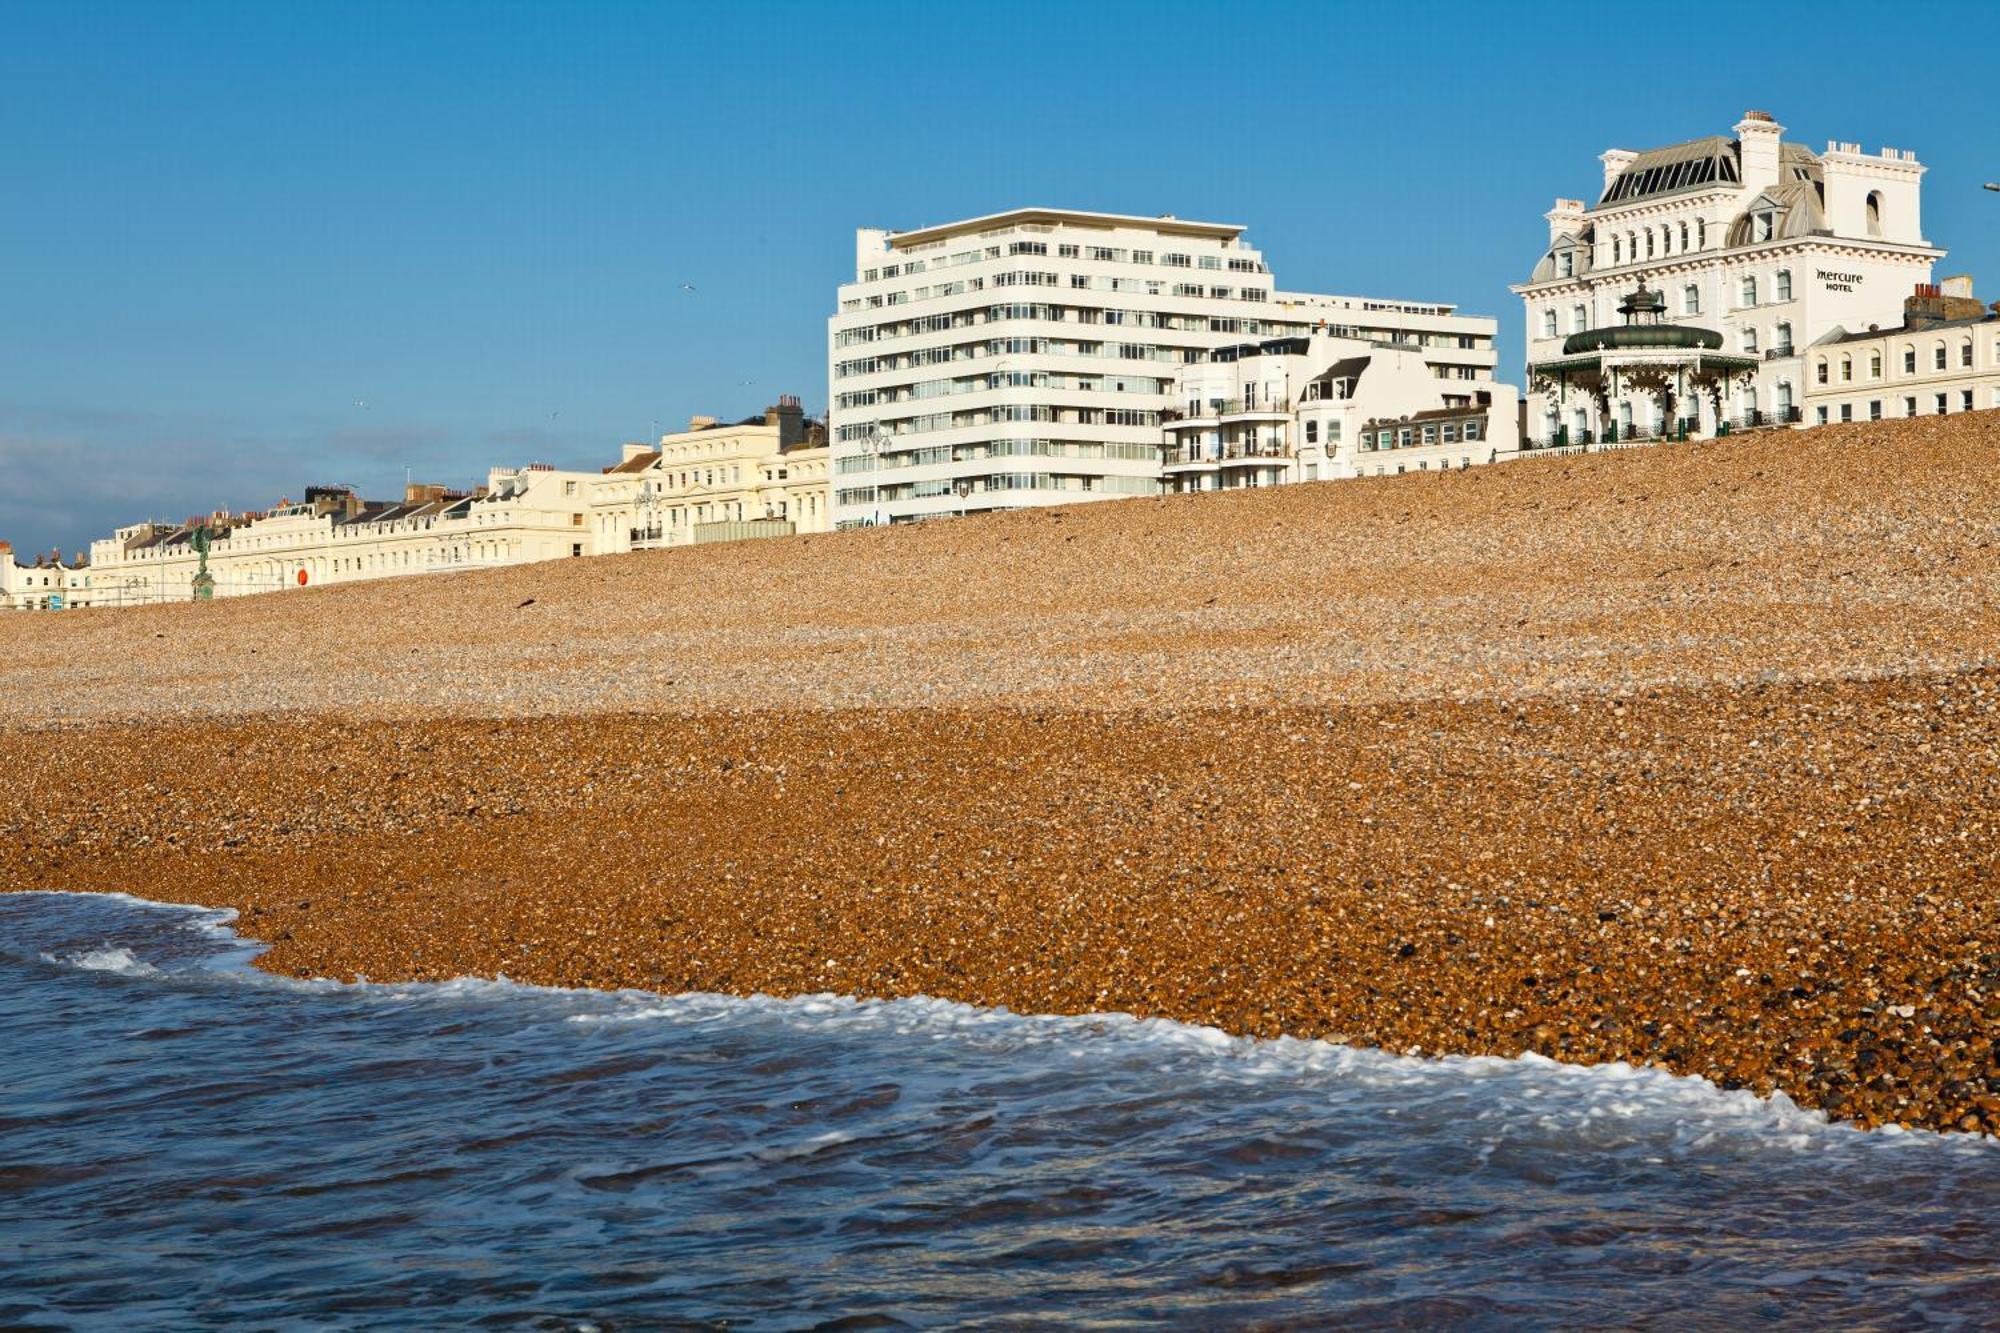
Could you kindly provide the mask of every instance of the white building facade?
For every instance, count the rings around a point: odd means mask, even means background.
[[[94,605],[114,606],[189,601],[201,562],[194,529],[206,525],[210,546],[206,563],[217,598],[410,574],[440,573],[594,554],[586,516],[591,488],[601,475],[532,465],[522,469],[493,469],[486,486],[471,494],[423,484],[408,487],[402,502],[367,502],[344,487],[308,487],[305,500],[252,515],[215,514],[203,524],[132,524],[91,545]]]
[[[1167,490],[1182,492],[1463,468],[1511,457],[1517,449],[1518,397],[1514,388],[1483,377],[1462,376],[1459,362],[1438,358],[1419,341],[1315,333],[1214,349],[1205,361],[1185,368],[1177,383],[1177,399],[1164,428],[1163,475]]]
[[[1048,209],[1023,209],[907,232],[858,230],[855,280],[839,288],[837,313],[829,320],[830,430],[834,523],[841,527],[1154,493],[1164,488],[1161,430],[1181,399],[1180,378],[1216,350],[1254,340],[1321,335],[1418,343],[1431,352],[1438,377],[1490,382],[1495,362],[1494,321],[1459,316],[1451,306],[1279,292],[1262,258],[1237,225]]]
[[[43,555],[30,562],[18,561],[10,543],[0,540],[0,610],[58,610],[92,605],[94,582],[93,571],[82,560],[65,565],[58,554]]]
[[[1935,285],[1923,285],[1904,300],[1904,317],[1897,327],[1838,334],[1808,349],[1806,424],[1891,419],[2000,409],[2000,303],[1985,306],[1974,295],[1971,277],[1955,277]]]
[[[1734,128],[1735,137],[1713,136],[1644,152],[1615,149],[1602,154],[1602,186],[1596,204],[1561,198],[1547,215],[1548,244],[1529,281],[1511,288],[1524,301],[1529,363],[1559,361],[1564,338],[1615,324],[1617,303],[1637,286],[1661,291],[1668,321],[1722,332],[1724,352],[1758,358],[1757,371],[1732,385],[1721,409],[1690,395],[1685,406],[1696,433],[1804,422],[1810,346],[1826,338],[1899,321],[1903,299],[1945,253],[1924,239],[1921,217],[1922,166],[1911,152],[1890,148],[1866,155],[1856,143],[1831,143],[1822,154],[1783,140],[1783,128],[1765,113],[1751,111]],[[1529,382],[1527,430],[1537,444],[1573,444],[1668,430],[1655,398],[1643,393],[1614,395],[1601,402]]]

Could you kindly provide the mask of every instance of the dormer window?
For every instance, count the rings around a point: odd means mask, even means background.
[[[1566,250],[1559,254],[1558,259],[1559,275],[1565,277],[1574,276],[1574,257],[1573,252]]]
[[[1767,211],[1758,215],[1756,219],[1756,236],[1759,241],[1769,241],[1773,239],[1775,232],[1775,213]]]

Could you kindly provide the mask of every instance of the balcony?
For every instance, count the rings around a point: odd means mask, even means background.
[[[1287,459],[1294,456],[1294,451],[1286,445],[1246,445],[1238,443],[1215,449],[1199,446],[1183,448],[1168,447],[1163,452],[1163,467],[1190,467],[1197,466],[1213,468],[1229,465],[1251,464]]]

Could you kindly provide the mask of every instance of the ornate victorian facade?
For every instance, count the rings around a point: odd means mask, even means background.
[[[1924,169],[1912,153],[1892,148],[1865,155],[1855,143],[1831,143],[1822,154],[1782,140],[1783,127],[1755,110],[1734,127],[1735,137],[1711,136],[1645,152],[1606,151],[1600,197],[1594,205],[1562,198],[1548,214],[1548,245],[1528,281],[1511,289],[1523,298],[1530,365],[1554,366],[1577,335],[1615,326],[1610,311],[1644,279],[1660,295],[1659,322],[1709,330],[1720,337],[1719,353],[1755,361],[1753,372],[1733,377],[1726,392],[1685,403],[1695,432],[1802,421],[1811,345],[1826,338],[1899,321],[1903,299],[1944,253],[1923,238],[1919,192]],[[1563,378],[1530,386],[1526,432],[1536,442],[1585,441],[1619,431],[1678,431],[1660,410],[1662,386],[1638,374],[1620,376],[1615,393],[1575,395]]]

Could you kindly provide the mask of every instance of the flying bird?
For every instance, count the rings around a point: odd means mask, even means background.
[[[693,283],[681,283],[679,289],[691,293],[695,293],[697,289]]]

